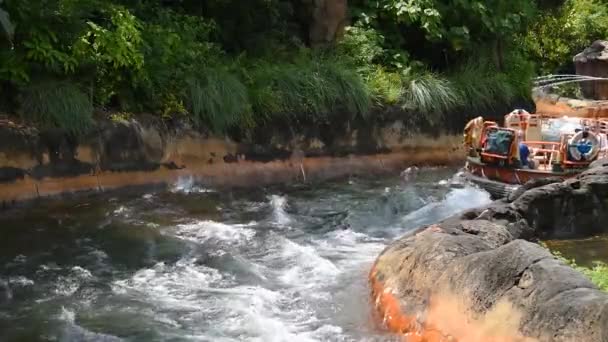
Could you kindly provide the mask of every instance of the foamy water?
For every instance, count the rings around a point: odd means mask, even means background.
[[[415,180],[355,180],[310,187],[273,189],[228,193],[202,191],[192,180],[182,181],[166,193],[91,203],[88,210],[75,210],[69,203],[53,215],[62,217],[62,224],[46,215],[34,216],[28,226],[37,228],[45,241],[30,245],[17,221],[1,224],[12,227],[9,238],[0,243],[5,287],[10,289],[10,299],[0,290],[0,341],[29,337],[33,340],[93,341],[387,341],[396,339],[376,327],[371,320],[367,274],[374,259],[392,239],[421,224],[428,224],[464,209],[489,203],[489,195],[473,187],[452,188],[449,170],[422,170]]]

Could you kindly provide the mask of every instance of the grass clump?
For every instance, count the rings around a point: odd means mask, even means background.
[[[455,72],[450,75],[450,79],[455,88],[458,93],[460,105],[465,109],[477,112],[481,112],[494,109],[497,106],[511,103],[516,96],[516,92],[509,79],[506,74],[498,72],[492,64],[474,61],[469,61],[465,63]]]
[[[403,104],[404,109],[422,115],[426,115],[426,118],[429,123],[435,123],[440,120],[441,116],[455,107],[459,102],[458,93],[448,79],[439,76],[430,72],[423,72],[405,76],[405,86]]]
[[[67,82],[44,82],[27,87],[22,94],[20,101],[21,116],[26,120],[33,122],[43,127],[56,127],[61,128],[73,134],[81,134],[91,125],[92,121],[93,106],[88,96],[84,93],[74,84]]]
[[[396,105],[402,102],[404,94],[404,89],[403,82],[400,73],[388,71],[382,67],[378,66],[366,76],[366,82],[373,102],[375,106],[392,105]]]
[[[189,85],[189,98],[194,121],[199,125],[207,124],[213,131],[220,132],[225,132],[230,126],[243,125],[249,123],[251,119],[247,88],[236,76],[226,71],[212,68],[209,68],[203,71],[201,77],[190,80]]]
[[[277,64],[261,63],[254,65],[248,76],[251,82],[249,92],[253,110],[257,118],[269,119],[278,115],[291,117],[297,119],[303,119],[307,117],[313,121],[328,121],[333,114],[343,111],[356,115],[367,116],[372,105],[368,89],[363,80],[356,72],[334,61],[325,61],[321,62],[313,59],[301,59],[294,62]]]

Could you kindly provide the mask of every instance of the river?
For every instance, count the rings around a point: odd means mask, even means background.
[[[415,180],[405,181],[399,178],[354,179],[318,184],[226,191],[201,188],[188,179],[181,180],[165,192],[49,201],[25,210],[7,212],[0,217],[0,341],[337,341],[396,341],[372,323],[367,274],[374,259],[391,240],[420,225],[433,222],[467,208],[479,206],[490,202],[489,194],[471,186],[453,186],[455,169],[422,169]]]

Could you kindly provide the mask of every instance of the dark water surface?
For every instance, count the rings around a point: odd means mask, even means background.
[[[386,341],[392,339],[375,328],[371,322],[367,274],[375,256],[394,238],[419,225],[433,222],[464,209],[489,203],[489,194],[470,186],[452,187],[453,169],[423,169],[415,182],[405,183],[397,178],[368,180],[361,179],[316,185],[224,192],[201,189],[187,180],[178,183],[171,191],[151,194],[47,203],[23,212],[3,214],[0,221],[0,341]]]

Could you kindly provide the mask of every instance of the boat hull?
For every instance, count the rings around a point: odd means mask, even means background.
[[[574,176],[579,173],[573,173],[555,172],[540,170],[511,168],[485,164],[471,159],[468,159],[464,169],[472,175],[485,179],[511,185],[522,185],[531,180],[535,179],[551,177],[558,177],[564,179],[566,179]]]

